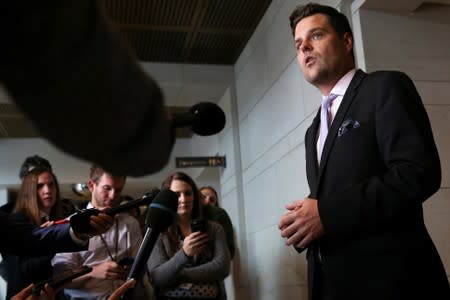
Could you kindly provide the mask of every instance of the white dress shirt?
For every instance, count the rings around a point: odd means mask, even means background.
[[[347,89],[356,72],[356,69],[352,69],[343,76],[336,84],[329,93],[337,95],[337,96],[333,101],[330,107],[329,115],[330,117],[330,124],[333,124],[332,123],[341,103]],[[317,156],[319,152],[319,150],[320,132],[319,131],[319,136],[317,142]],[[327,97],[329,95],[322,95],[323,99]],[[320,157],[317,157],[318,162],[320,162]]]

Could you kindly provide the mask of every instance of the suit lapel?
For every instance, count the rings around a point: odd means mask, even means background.
[[[308,181],[309,183],[311,196],[314,197],[316,193],[316,189],[318,176],[317,148],[318,131],[320,122],[320,109],[316,115],[310,127],[307,132],[305,139],[306,151],[306,168]]]
[[[334,119],[329,130],[328,135],[325,141],[320,165],[319,176],[320,176],[326,164],[330,152],[337,136],[337,133],[341,125],[354,98],[357,93],[357,89],[360,84],[362,80],[366,75],[363,71],[357,70],[345,94]]]

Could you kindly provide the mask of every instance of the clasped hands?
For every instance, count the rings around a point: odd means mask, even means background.
[[[300,248],[305,248],[312,242],[324,234],[324,230],[319,216],[317,200],[312,198],[306,198],[294,201],[291,203],[286,205],[287,212],[281,217],[279,224],[279,228],[281,232],[281,236],[286,239],[285,243],[289,246],[294,246]]]

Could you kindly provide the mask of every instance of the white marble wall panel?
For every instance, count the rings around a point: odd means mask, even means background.
[[[264,153],[262,157],[256,161],[243,172],[243,181],[245,185],[267,169],[274,167],[276,168],[276,172],[283,178],[283,174],[286,176],[293,176],[294,174],[290,168],[299,168],[295,170],[301,173],[294,173],[300,176],[295,184],[290,187],[286,185],[286,191],[290,191],[294,190],[296,194],[291,195],[298,197],[299,189],[292,189],[292,186],[298,187],[298,182],[305,182],[301,179],[305,177],[304,170],[305,157],[304,150],[304,136],[307,128],[312,121],[313,116],[310,116],[302,122],[295,129],[290,132],[281,140],[268,151]],[[282,181],[282,186],[286,182],[291,182],[289,181]]]
[[[221,176],[221,181],[226,181],[227,179],[235,175],[236,169],[235,161],[236,157],[236,154],[234,150],[234,146],[233,133],[230,129],[226,135],[222,136],[219,143],[219,151],[220,155],[222,155],[226,157],[226,168],[223,169],[223,172]]]
[[[225,127],[219,134],[219,136],[223,135],[228,133],[229,129],[230,131],[233,125],[232,122],[232,110],[231,97],[231,93],[230,89],[234,87],[232,86],[227,88],[222,96],[219,101],[218,104],[222,109],[224,111],[226,120]]]
[[[296,127],[299,121],[305,117],[303,109],[301,84],[295,79],[298,79],[298,68],[292,63],[259,102],[250,113],[246,119],[242,122],[241,131],[242,164],[244,169],[248,167],[257,160],[267,151],[279,142],[285,135]]]
[[[229,193],[235,190],[236,188],[237,183],[236,182],[236,175],[234,172],[233,174],[225,179],[222,176],[220,181],[221,185],[221,192],[223,197],[227,195]]]
[[[257,26],[255,30],[235,64],[235,74],[239,74],[245,67],[250,57],[257,47],[260,46],[261,41],[265,36],[268,29],[271,25],[274,19],[278,12],[279,8],[283,5],[286,0],[273,0],[262,18]]]
[[[219,147],[218,142],[219,140],[218,135],[202,136],[194,134],[190,140],[191,144],[190,142],[191,147],[190,148],[189,155],[196,156],[201,156],[205,155],[206,156],[210,155],[212,156],[219,152]]]
[[[293,149],[293,148],[298,146],[298,145],[302,144],[301,147],[304,148],[304,139],[307,128],[309,127],[312,122],[313,118],[316,114],[311,114],[305,119],[292,131],[286,136],[287,141],[288,145],[288,149]]]
[[[450,33],[450,27],[416,19],[412,17],[396,16],[388,14],[366,10],[361,10],[361,19],[363,30],[364,47],[366,60],[366,66],[368,71],[384,69],[391,69],[404,71],[416,80],[448,81],[450,77],[450,39],[442,37],[448,37]]]
[[[218,104],[223,110],[225,114],[226,118],[226,122],[225,127],[218,135],[218,154],[226,156],[226,160],[227,164],[226,168],[222,169],[221,177],[221,181],[226,181],[229,177],[233,176],[236,170],[235,160],[234,137],[234,128],[238,126],[237,124],[233,124],[233,119],[231,107],[231,93],[230,89],[234,87],[229,87],[226,91]]]
[[[266,48],[262,46],[266,43],[260,40],[261,47],[256,47],[250,56],[245,66],[239,74],[236,74],[236,92],[238,100],[238,119],[241,120],[245,118],[248,113],[249,113],[264,94],[270,86],[267,77],[267,59]]]
[[[267,34],[266,44],[267,49],[268,79],[269,83],[274,82],[280,75],[295,56],[295,50],[293,40],[293,38],[289,24],[289,16],[295,6],[299,4],[299,0],[287,0],[280,8],[273,20],[273,22],[268,29]]]
[[[278,224],[280,216],[285,212],[285,204],[299,198],[302,198],[308,194],[308,190],[304,173],[304,151],[302,147],[298,147],[282,157],[279,157],[278,161],[268,168],[251,178],[244,179],[244,196],[246,207],[246,220],[248,233],[253,233],[265,228]]]
[[[437,82],[431,81],[418,81],[414,81],[414,82],[424,104],[445,105],[450,105],[450,80],[448,81]]]
[[[356,67],[366,71],[365,53],[364,48],[364,44],[362,36],[363,36],[360,17],[361,17],[359,7],[361,4],[359,3],[361,0],[357,1],[354,1],[351,6],[351,15],[347,16],[351,19],[354,41],[354,46],[353,46],[355,58]],[[354,6],[357,7],[359,8],[354,8]]]
[[[301,75],[299,66],[296,67],[299,69],[299,76],[295,79],[297,80],[298,79],[301,86],[303,97],[303,101],[305,116],[315,115],[317,111],[320,106],[321,100],[321,95],[318,89],[304,79],[303,75]],[[294,64],[297,64],[296,60]]]
[[[277,226],[272,226],[251,235],[249,245],[249,254],[252,258],[253,271],[255,275],[251,279],[252,295],[252,299],[265,299],[270,300],[275,299],[300,299],[299,294],[295,295],[291,295],[287,298],[283,298],[284,293],[279,287],[302,287],[300,294],[306,295],[306,280],[307,272],[305,254],[299,254],[291,247],[286,246],[280,236]]]
[[[244,188],[245,210],[246,225],[248,234],[253,233],[268,227],[273,226],[278,222],[280,215],[280,206],[277,200],[278,198],[276,186],[276,173],[274,168],[269,168],[251,181],[245,183]]]
[[[305,151],[303,143],[290,152],[279,161],[276,165],[276,176],[277,180],[275,184],[276,186],[276,191],[278,196],[276,200],[279,204],[280,215],[286,212],[285,205],[286,204],[298,199],[301,199],[310,194],[305,171]]]
[[[245,257],[241,256],[242,243],[247,241],[246,236],[245,228],[240,224],[239,216],[241,212],[242,207],[242,203],[239,202],[237,191],[236,189],[230,191],[226,194],[222,194],[222,198],[221,199],[224,204],[222,206],[227,212],[232,222],[235,233],[236,251],[235,257],[233,265],[242,263],[241,267],[237,266],[234,267],[234,271],[235,275],[240,277],[241,269],[246,266]]]

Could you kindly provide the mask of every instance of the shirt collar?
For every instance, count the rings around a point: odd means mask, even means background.
[[[356,69],[351,69],[353,70],[348,71],[336,84],[332,89],[330,93],[331,94],[335,94],[339,96],[344,96],[345,93],[352,79],[356,72]]]

